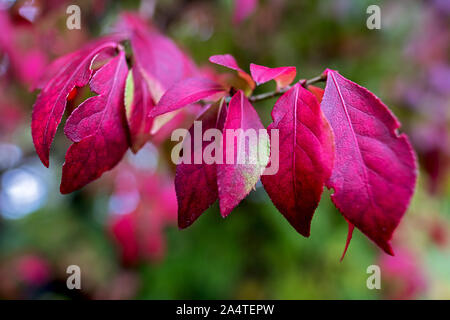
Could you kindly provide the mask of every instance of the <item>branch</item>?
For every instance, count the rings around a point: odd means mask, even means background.
[[[256,95],[249,97],[249,101],[252,102],[256,102],[280,96],[293,87],[289,86],[283,89]],[[304,87],[307,88],[307,86],[314,84],[314,83],[326,81],[327,76],[323,74],[307,80],[300,80],[300,84]]]

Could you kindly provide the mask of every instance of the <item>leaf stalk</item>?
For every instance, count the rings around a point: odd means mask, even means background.
[[[282,89],[256,95],[250,96],[249,99],[250,102],[257,102],[261,101],[280,96],[292,88],[292,86],[288,86],[284,88],[282,88]],[[306,88],[307,86],[320,82],[326,81],[327,76],[324,73],[320,75],[310,79],[305,80],[301,80],[299,81],[302,86]]]

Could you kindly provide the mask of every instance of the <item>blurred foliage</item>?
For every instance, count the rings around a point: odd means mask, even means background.
[[[110,197],[114,189],[110,181],[116,173],[110,173],[81,191],[65,197],[59,194],[57,184],[65,148],[54,147],[55,157],[49,170],[47,203],[42,208],[21,219],[0,219],[0,298],[62,298],[217,299],[374,299],[396,297],[391,293],[415,280],[394,272],[385,278],[382,273],[382,290],[369,290],[366,286],[367,266],[381,263],[381,251],[356,229],[345,259],[339,262],[347,234],[347,223],[329,200],[330,191],[326,191],[313,220],[310,239],[303,238],[295,231],[273,206],[263,188],[259,187],[224,220],[220,216],[216,203],[190,228],[180,231],[173,223],[164,227],[165,253],[161,259],[142,259],[131,265],[122,263],[120,250],[111,233]],[[307,1],[271,0],[261,1],[255,12],[240,25],[233,25],[231,21],[232,0],[204,1],[169,0],[165,1],[100,1],[96,12],[89,1],[79,1],[83,14],[82,26],[83,38],[91,38],[106,32],[121,11],[139,9],[190,54],[200,66],[208,66],[207,58],[213,54],[232,53],[242,68],[247,69],[250,62],[273,67],[291,65],[297,67],[299,79],[319,75],[326,68],[336,68],[346,77],[368,88],[388,104],[403,124],[402,130],[410,134],[424,121],[418,113],[407,107],[398,90],[398,83],[425,82],[426,65],[407,54],[407,49],[425,28],[430,15],[443,15],[448,27],[450,12],[438,12],[437,1],[377,1],[382,10],[382,30],[366,29],[366,8],[375,1],[363,0],[335,0]],[[430,179],[422,167],[414,199],[394,237],[394,248],[404,248],[414,256],[414,277],[423,277],[425,285],[399,297],[450,299],[450,175],[443,170],[438,178],[443,182],[438,192],[429,192]],[[31,107],[34,97],[18,79],[8,86],[26,114],[9,142],[21,147],[26,161],[35,161],[29,127]],[[82,290],[66,290],[66,267],[71,264],[80,265],[82,272]],[[269,100],[255,105],[265,125],[271,123],[270,111],[275,101]],[[38,257],[41,269],[22,270],[18,266],[23,256]],[[446,113],[446,135],[450,133],[450,98],[448,94],[442,107]],[[164,154],[159,154],[158,170],[171,171]],[[49,271],[35,282],[27,280],[27,273],[38,274],[43,267]],[[274,89],[276,85],[269,83],[258,88],[256,93]],[[65,16],[65,5],[60,5],[51,14]],[[447,50],[443,64],[450,65],[450,54]],[[427,34],[431,45],[436,34]],[[62,29],[66,26],[60,22],[53,25]]]

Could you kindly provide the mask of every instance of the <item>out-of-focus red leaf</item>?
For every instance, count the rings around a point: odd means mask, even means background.
[[[215,163],[209,164],[205,163],[203,156],[204,148],[214,142],[208,141],[203,141],[196,145],[194,139],[199,134],[203,135],[208,129],[217,129],[222,130],[226,115],[226,108],[225,103],[223,100],[206,108],[196,121],[202,122],[201,132],[194,132],[194,124],[189,131],[191,139],[185,141],[184,143],[189,143],[191,152],[191,164],[182,163],[178,164],[176,170],[175,185],[178,203],[178,227],[185,228],[189,226],[211,205],[215,202],[218,196],[217,185],[217,172]],[[220,147],[221,147],[221,141],[213,141]],[[201,159],[201,163],[196,163],[196,158]]]
[[[36,40],[37,34],[21,28],[14,26],[7,13],[0,11],[0,50],[6,53],[10,64],[15,76],[28,85],[33,86],[35,83],[41,76],[47,63],[47,58],[43,51],[39,47]]]
[[[240,68],[237,63],[234,57],[230,54],[224,54],[222,55],[215,55],[210,57],[209,60],[212,63],[220,65],[233,70],[237,71],[238,75],[248,83],[249,87],[253,90],[255,87],[255,83],[250,75]]]
[[[117,242],[119,246],[122,260],[124,264],[129,265],[134,264],[138,260],[139,256],[139,245],[136,238],[137,223],[133,213],[129,213],[115,218],[111,225],[111,231],[113,236]]]
[[[275,80],[277,85],[277,89],[280,89],[289,86],[295,78],[296,74],[296,67],[283,67],[271,68],[251,63],[250,68],[251,74],[255,82],[259,85],[267,82],[271,80]]]
[[[51,277],[51,270],[49,265],[47,261],[43,258],[37,255],[33,254],[27,254],[18,258],[16,267],[19,274],[22,279],[20,279],[29,286],[37,286],[45,284]]]
[[[163,114],[167,113],[204,99],[210,98],[214,95],[214,101],[225,94],[224,88],[221,85],[206,78],[195,77],[183,80],[177,83],[168,90],[164,94],[155,108],[150,111],[150,116],[154,117]]]
[[[75,142],[67,151],[65,163],[63,169],[60,191],[64,194],[78,189],[101,176],[104,172],[113,168],[122,158],[128,147],[126,121],[123,103],[123,95],[128,70],[124,52],[121,51],[118,56],[114,58],[95,74],[90,83],[91,90],[99,94],[90,98],[77,107],[68,119],[64,131],[68,138]]]
[[[0,85],[0,141],[9,140],[13,135],[15,131],[20,124],[27,119],[27,115],[23,110],[23,106],[17,101],[8,95],[7,89]]]
[[[446,249],[450,243],[450,225],[445,219],[439,218],[435,218],[429,222],[427,227],[429,236],[431,241],[437,246],[443,249]]]
[[[132,69],[132,73],[129,74],[129,80],[132,76],[131,80],[133,84],[132,88],[128,88],[128,82],[126,87],[125,100],[126,113],[129,129],[130,129],[131,147],[132,151],[136,153],[150,138],[150,131],[154,120],[149,115],[150,110],[152,110],[154,106],[152,98],[149,89],[149,85],[142,74],[142,70],[135,65]],[[130,100],[128,101],[127,94],[131,94]]]
[[[164,256],[165,248],[164,228],[176,222],[176,215],[177,211],[175,189],[172,179],[163,175],[136,168],[126,163],[123,163],[116,168],[115,186],[113,196],[116,204],[120,208],[120,212],[112,212],[110,229],[113,236],[118,245],[124,265],[134,265],[141,260],[154,262],[159,260]],[[130,206],[130,202],[135,205]]]
[[[131,45],[136,63],[145,71],[144,76],[150,85],[150,89],[154,102],[158,102],[165,91],[175,83],[181,80],[195,75],[197,71],[195,65],[191,59],[173,43],[173,41],[158,32],[155,27],[149,25],[140,17],[136,14],[130,13],[122,14],[122,19],[118,26],[119,30],[128,32],[131,41]]]
[[[403,134],[399,135],[397,131],[400,124],[386,106],[368,90],[346,79],[334,70],[327,70],[327,82],[321,107],[333,130],[335,138],[336,154],[334,168],[331,177],[327,183],[327,187],[335,189],[331,199],[347,220],[358,228],[388,254],[393,254],[390,241],[395,230],[406,210],[414,190],[416,175],[416,168],[415,157],[407,137]]]
[[[450,169],[450,133],[446,126],[445,119],[441,118],[440,119],[424,123],[420,125],[416,125],[411,133],[411,138],[414,146],[419,155],[419,159],[423,169],[428,174],[429,178],[428,188],[431,193],[439,193],[445,185],[448,170]]]
[[[280,141],[279,150],[274,150],[272,145],[272,153],[279,152],[279,171],[273,175],[263,175],[261,179],[265,189],[273,202],[278,209],[294,228],[302,235],[308,237],[310,233],[310,226],[313,215],[319,203],[325,182],[330,177],[333,166],[334,152],[334,141],[330,126],[321,111],[318,102],[310,92],[297,83],[277,101],[272,112],[273,123],[269,125],[268,130],[269,136],[272,129],[279,131],[279,137]]]
[[[383,291],[385,298],[392,299],[417,299],[424,293],[427,287],[427,279],[424,271],[417,257],[411,252],[405,248],[399,248],[394,257],[383,254],[379,257],[378,264],[382,271],[382,280],[386,285]]]
[[[233,19],[233,23],[235,24],[239,24],[251,15],[256,8],[258,4],[258,0],[234,0]]]
[[[255,146],[247,142],[245,135],[247,129],[254,130],[259,139],[259,147],[263,146],[269,148],[269,142],[267,137],[260,137],[260,130],[265,130],[257,113],[240,89],[232,98],[229,104],[228,112],[224,126],[223,146],[224,164],[217,164],[218,188],[220,210],[223,217],[226,217],[249,193],[254,188],[268,162],[262,163],[259,158],[255,161],[254,155],[258,154],[258,142]],[[227,138],[228,133],[232,132],[233,129],[236,133],[232,140]]]

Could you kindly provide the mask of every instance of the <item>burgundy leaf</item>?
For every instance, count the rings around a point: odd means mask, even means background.
[[[75,87],[84,87],[88,82],[92,73],[91,64],[96,55],[104,49],[117,47],[117,41],[99,41],[95,46],[90,46],[88,50],[84,49],[69,55],[73,58],[68,61],[62,58],[55,63],[62,66],[51,80],[47,82],[41,93],[38,96],[33,108],[32,119],[32,131],[33,141],[38,155],[45,166],[49,167],[49,150],[57,129],[65,110],[67,97]],[[49,72],[56,72],[55,68],[51,67]],[[66,61],[65,65],[61,65],[61,61]]]
[[[277,84],[277,88],[280,89],[285,87],[291,84],[294,79],[296,75],[296,67],[283,67],[271,68],[251,63],[250,68],[251,74],[253,78],[258,85],[265,83],[271,80],[275,80]]]
[[[252,90],[255,88],[255,84],[251,76],[239,67],[235,59],[232,55],[228,54],[224,54],[222,55],[215,55],[210,57],[209,60],[212,63],[217,64],[236,71],[240,77],[246,81]]]
[[[153,109],[154,105],[149,89],[149,85],[142,74],[142,70],[136,65],[132,67],[132,71],[128,76],[125,94],[125,101],[126,113],[130,134],[132,151],[136,153],[150,138],[150,131],[154,120],[149,115],[149,111]]]
[[[333,167],[334,149],[334,143],[331,128],[321,112],[319,104],[313,94],[297,83],[277,101],[272,112],[273,123],[268,126],[269,136],[272,129],[279,130],[279,150],[274,150],[272,145],[272,152],[279,152],[279,171],[273,175],[263,175],[261,179],[268,194],[277,208],[297,231],[304,236],[309,237],[311,220],[320,200],[324,185],[330,176]]]
[[[194,63],[189,57],[174,44],[172,40],[166,37],[159,32],[154,27],[149,25],[140,17],[134,14],[129,13],[123,15],[119,29],[129,32],[131,40],[131,45],[136,62],[145,72],[144,74],[150,86],[150,91],[155,102],[158,102],[165,91],[175,83],[181,80],[195,75],[197,71]]]
[[[217,100],[221,94],[225,94],[224,88],[219,84],[207,78],[193,77],[180,81],[173,86],[164,94],[155,108],[151,110],[150,115],[153,117],[170,112],[196,102],[200,100],[209,98],[213,96]]]
[[[68,150],[66,156],[66,161],[63,167],[62,178],[60,190],[64,195],[80,188],[101,176],[104,172],[113,168],[122,158],[128,147],[128,141],[125,114],[123,104],[124,89],[128,71],[124,52],[122,52],[97,71],[90,82],[90,86],[93,92],[99,94],[88,99],[75,109],[67,121],[64,131],[68,138],[75,142]]]
[[[259,159],[255,161],[254,157],[258,152],[261,147],[267,148],[268,154],[269,142],[268,137],[261,137],[259,130],[265,130],[256,111],[245,96],[241,89],[232,98],[229,104],[228,112],[224,127],[223,145],[224,163],[217,166],[219,202],[222,216],[225,217],[244,199],[255,186],[268,162],[263,159]],[[258,143],[254,144],[248,143],[244,132],[249,129],[254,131],[260,139],[258,149]],[[232,139],[227,139],[228,134],[240,129]],[[238,157],[241,157],[242,161],[238,161]]]
[[[327,82],[321,107],[334,132],[336,147],[336,154],[334,168],[331,177],[327,183],[327,187],[335,189],[331,199],[339,210],[349,222],[358,228],[386,252],[392,256],[393,252],[390,243],[393,233],[399,223],[407,208],[414,190],[416,175],[416,166],[414,154],[406,135],[397,133],[400,124],[389,110],[379,99],[366,89],[346,79],[334,70],[327,70]]]
[[[191,139],[183,143],[190,143],[191,157],[191,164],[182,163],[178,164],[176,170],[175,182],[178,204],[178,227],[185,228],[189,226],[211,205],[215,202],[218,196],[217,185],[217,172],[215,163],[209,164],[205,163],[203,156],[203,152],[206,147],[212,143],[216,143],[220,148],[222,141],[203,141],[195,146],[194,140],[196,136],[194,132],[194,124],[189,131]],[[226,113],[226,106],[223,100],[222,100],[210,106],[200,115],[196,121],[201,121],[202,135],[209,129],[217,129],[222,130],[225,121]],[[195,163],[195,157],[202,159],[201,163]]]

